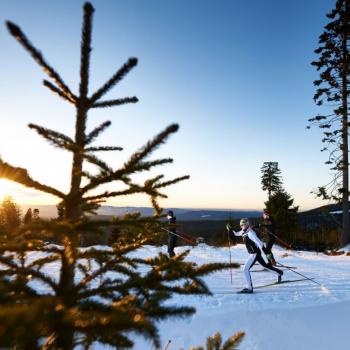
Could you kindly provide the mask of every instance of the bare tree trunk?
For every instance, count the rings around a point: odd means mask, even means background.
[[[342,220],[342,226],[341,245],[344,246],[348,244],[349,240],[350,223],[349,220],[349,165],[348,154],[349,150],[348,141],[348,104],[347,95],[348,79],[347,56],[347,28],[348,18],[347,20],[349,4],[346,2],[345,6],[346,6],[344,18],[344,29],[342,41],[343,61],[341,72],[342,78],[342,111],[343,115],[342,120],[342,163],[343,183],[342,206],[343,215]]]

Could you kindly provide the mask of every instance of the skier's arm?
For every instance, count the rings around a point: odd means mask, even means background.
[[[237,232],[233,230],[230,231],[237,237],[241,237],[243,234],[243,230],[241,230]]]
[[[234,231],[229,223],[228,225],[227,223],[226,228],[228,231],[229,232],[234,234],[235,236],[240,237],[242,236],[243,232],[243,230],[242,230],[238,232]]]

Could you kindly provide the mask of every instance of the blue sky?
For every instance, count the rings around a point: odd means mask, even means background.
[[[119,145],[124,147],[123,153],[107,154],[104,158],[116,167],[154,135],[172,122],[180,123],[180,130],[153,157],[171,156],[175,160],[174,164],[158,169],[154,174],[163,173],[169,178],[189,174],[192,179],[168,189],[169,198],[161,203],[167,207],[224,208],[262,209],[267,194],[261,190],[260,169],[264,161],[278,161],[281,171],[285,188],[295,199],[295,204],[305,209],[325,204],[309,193],[317,186],[328,182],[330,172],[324,163],[327,155],[320,152],[322,133],[316,129],[306,130],[307,119],[323,111],[313,103],[313,81],[318,75],[310,63],[315,57],[313,50],[317,47],[318,37],[327,21],[325,16],[334,5],[334,0],[250,0],[225,0],[135,1],[100,0],[91,2],[95,6],[91,76],[91,92],[97,89],[130,57],[138,57],[139,64],[108,96],[112,98],[137,95],[140,103],[90,113],[89,129],[108,119],[113,123],[97,143],[101,145]],[[79,49],[83,1],[34,1],[0,0],[0,58],[2,63],[0,67],[0,156],[13,165],[24,167],[38,180],[66,191],[69,185],[70,169],[70,155],[53,148],[26,126],[31,122],[72,135],[74,124],[74,110],[43,87],[41,82],[45,76],[30,57],[7,32],[3,21],[10,20],[18,24],[50,63],[56,68],[73,90],[78,91]],[[21,203],[56,203],[56,199],[0,181],[0,195],[9,192]],[[147,197],[136,196],[109,201],[113,205],[148,205]]]

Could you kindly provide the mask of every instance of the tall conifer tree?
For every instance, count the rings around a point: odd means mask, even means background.
[[[272,194],[276,192],[282,188],[282,182],[281,175],[280,177],[281,172],[278,166],[278,162],[264,162],[262,167],[261,170],[262,175],[261,178],[262,187],[263,191],[267,191],[268,193],[268,198],[270,198]]]
[[[158,219],[162,212],[157,199],[167,197],[162,191],[165,187],[189,178],[185,176],[165,181],[161,175],[149,178],[143,184],[133,180],[133,175],[150,170],[157,166],[172,163],[172,158],[150,160],[149,156],[179,128],[175,123],[167,127],[134,154],[118,169],[114,169],[96,155],[104,151],[122,151],[120,146],[96,146],[92,144],[102,132],[110,126],[110,121],[103,122],[91,131],[87,130],[88,110],[98,108],[103,108],[138,102],[136,96],[106,100],[101,99],[137,65],[137,58],[131,58],[106,82],[95,92],[89,92],[92,19],[94,7],[88,2],[84,6],[81,47],[79,92],[75,94],[29,40],[17,25],[7,21],[9,31],[51,79],[44,81],[44,86],[72,105],[76,110],[74,138],[32,123],[28,126],[53,145],[72,154],[70,189],[67,193],[32,178],[27,170],[0,160],[0,177],[9,179],[23,185],[56,196],[62,205],[63,220],[42,221],[38,220],[32,223],[32,231],[26,226],[11,240],[2,240],[0,247],[0,262],[2,266],[0,281],[0,347],[35,349],[55,349],[70,350],[79,345],[87,349],[96,341],[120,349],[133,347],[129,332],[137,333],[151,340],[157,349],[160,343],[156,322],[171,317],[183,317],[195,313],[194,307],[165,304],[172,294],[207,294],[211,293],[200,277],[229,266],[225,264],[208,264],[200,266],[184,261],[188,252],[181,253],[173,260],[162,254],[144,259],[137,256],[137,249],[153,241],[159,228]],[[155,216],[146,218],[136,215],[129,215],[113,222],[88,220],[86,213],[94,211],[101,203],[109,198],[128,195],[142,192],[148,195],[155,210]],[[88,233],[100,234],[105,227],[122,227],[116,241],[111,247],[80,249],[79,242]],[[60,246],[44,244],[46,238],[34,239],[30,232],[39,232],[42,236],[60,238]],[[125,188],[98,191],[100,185],[111,184],[116,182],[122,183]],[[57,277],[47,273],[48,264],[56,264],[59,268]],[[88,162],[98,168],[96,173],[87,172],[84,166]],[[28,251],[40,251],[39,255],[31,255],[30,261],[26,258]]]
[[[334,172],[334,178],[326,185],[318,188],[317,195],[326,199],[331,199],[341,202],[343,211],[341,244],[346,245],[350,240],[349,209],[349,162],[348,158],[349,148],[348,144],[349,114],[349,109],[348,98],[350,86],[350,54],[349,50],[350,28],[350,0],[337,0],[335,7],[327,16],[331,21],[325,27],[324,31],[319,38],[319,42],[320,46],[314,51],[320,57],[312,63],[320,73],[320,78],[313,82],[317,89],[313,99],[319,107],[325,104],[329,106],[334,106],[332,111],[328,114],[318,115],[308,120],[310,123],[318,125],[324,132],[324,138],[321,140],[326,144],[322,151],[329,151],[329,158],[326,164],[329,164]]]

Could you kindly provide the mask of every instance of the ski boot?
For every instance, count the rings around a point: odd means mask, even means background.
[[[243,289],[237,293],[244,294],[248,294],[253,293],[253,289],[247,288],[245,288]]]
[[[278,278],[277,283],[281,283],[282,282],[283,270],[278,276]]]

